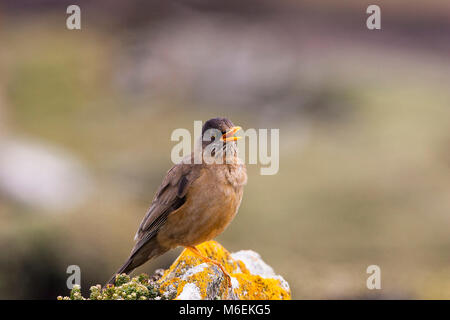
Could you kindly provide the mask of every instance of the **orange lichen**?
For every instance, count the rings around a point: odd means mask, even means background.
[[[248,300],[287,300],[291,298],[290,292],[282,288],[280,284],[280,280],[271,278],[263,278],[258,275],[254,275],[247,273],[242,273],[234,275],[240,283],[239,288],[233,290],[240,298]]]
[[[211,298],[210,286],[213,281],[219,282],[214,291],[214,298],[228,299],[233,297],[240,299],[262,299],[266,300],[275,299],[290,299],[291,295],[289,289],[284,288],[280,280],[276,278],[264,278],[258,275],[251,274],[243,262],[239,260],[235,260],[227,250],[215,241],[209,241],[196,246],[203,255],[222,264],[238,286],[234,285],[232,295],[229,290],[226,279],[219,268],[212,264],[206,263],[190,251],[185,250],[165,273],[159,281],[161,294],[178,297],[182,293],[185,286],[189,283],[195,284],[202,299]]]

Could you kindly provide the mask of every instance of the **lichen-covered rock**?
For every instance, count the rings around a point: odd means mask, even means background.
[[[242,299],[249,300],[256,299],[260,300],[291,299],[289,284],[280,276],[275,274],[272,268],[266,264],[256,252],[248,250],[239,251],[231,254],[217,242],[210,241],[197,246],[200,252],[211,259],[220,262],[231,276],[231,289],[224,274],[216,265],[205,262],[188,250],[184,250],[168,270],[164,271],[159,270],[150,278],[144,275],[132,278],[124,274],[116,276],[116,286],[109,286],[103,290],[100,285],[91,287],[91,293],[89,299],[103,300],[110,299],[153,299],[157,300],[162,299],[196,300],[205,299]],[[74,287],[69,297],[58,297],[58,299],[86,299],[81,296],[80,287]]]
[[[273,299],[291,299],[289,284],[280,276],[276,275],[271,267],[266,264],[256,252],[248,250],[238,252],[231,254],[217,242],[210,241],[202,244],[197,247],[202,254],[221,263],[231,276],[232,290],[228,287],[226,278],[218,267],[212,264],[203,262],[200,258],[186,249],[158,281],[162,295],[174,296],[178,299],[260,299],[264,300]]]

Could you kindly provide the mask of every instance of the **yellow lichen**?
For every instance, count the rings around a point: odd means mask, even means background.
[[[222,264],[227,271],[240,285],[233,288],[233,293],[236,298],[249,300],[256,299],[270,300],[291,299],[290,291],[284,289],[280,280],[273,278],[264,278],[258,275],[251,274],[243,262],[239,260],[235,260],[225,248],[215,241],[209,241],[196,246],[203,255]],[[198,288],[202,298],[208,297],[208,284],[210,284],[213,278],[217,278],[217,272],[222,273],[215,265],[207,263],[208,267],[192,274],[187,274],[186,271],[205,262],[200,258],[188,250],[184,250],[178,258],[164,274],[159,281],[161,293],[168,292],[173,292],[175,297],[179,296],[187,283],[194,283]],[[230,298],[230,293],[228,289],[226,278],[220,283],[220,287],[216,293],[217,298]]]

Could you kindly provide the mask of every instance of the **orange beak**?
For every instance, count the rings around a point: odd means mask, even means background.
[[[233,127],[232,127],[229,131],[222,135],[221,140],[226,142],[231,141],[236,141],[240,139],[241,139],[241,137],[237,137],[233,135],[238,131],[242,129],[241,127],[237,126]]]

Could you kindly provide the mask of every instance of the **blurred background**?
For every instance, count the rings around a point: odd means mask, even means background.
[[[66,295],[67,265],[80,265],[83,293],[93,284],[105,282],[129,254],[136,229],[166,171],[171,167],[170,152],[175,143],[169,137],[175,128],[193,129],[193,122],[223,115],[245,128],[280,128],[280,171],[274,176],[260,176],[258,164],[248,166],[249,179],[238,216],[218,240],[230,251],[253,249],[290,283],[294,299],[317,298],[450,298],[450,2],[445,0],[350,1],[218,1],[196,0],[162,1],[121,1],[1,0],[0,11],[0,299],[55,299],[57,295]],[[366,268],[373,263],[381,267],[382,291],[366,289]],[[81,30],[66,29],[66,7],[72,3],[81,6]],[[368,31],[366,9],[370,3],[381,6],[381,31]],[[151,273],[157,268],[168,267],[179,253],[179,249],[142,266],[137,272]]]

